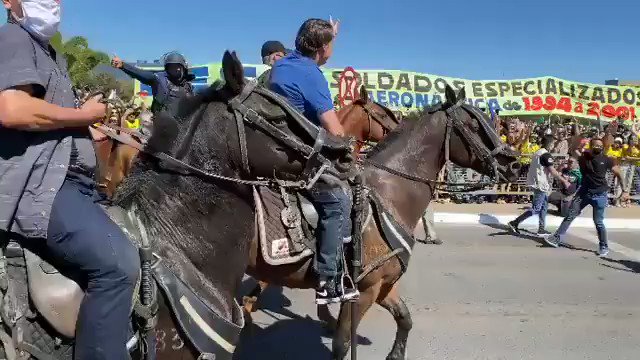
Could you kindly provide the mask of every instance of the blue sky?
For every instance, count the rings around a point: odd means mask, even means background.
[[[326,66],[340,68],[348,66],[365,69],[399,69],[473,79],[505,79],[551,75],[573,80],[603,83],[606,78],[640,79],[640,25],[638,21],[640,0],[597,1],[593,0],[459,0],[455,1],[403,0],[385,1],[367,0],[296,0],[266,1],[182,0],[129,1],[63,0],[63,20],[62,31],[64,36],[83,35],[89,39],[91,46],[129,60],[158,58],[169,50],[181,50],[193,65],[220,61],[224,49],[235,49],[244,63],[260,63],[260,45],[266,40],[277,39],[292,47],[297,29],[306,18],[315,17],[341,19],[341,28],[334,56]]]

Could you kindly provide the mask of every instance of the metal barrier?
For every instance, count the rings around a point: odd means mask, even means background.
[[[499,184],[475,191],[460,194],[454,192],[475,183],[483,182],[487,182],[491,179],[473,170],[459,167],[449,162],[443,170],[442,179],[446,179],[449,184],[446,189],[437,193],[436,198],[447,196],[457,202],[476,202],[481,203],[487,201],[492,201],[502,196],[515,197],[520,197],[522,202],[528,202],[532,193],[527,184],[527,178],[528,166],[524,166],[522,171],[516,182],[507,184]],[[627,179],[633,176],[633,183],[629,187],[631,197],[640,201],[640,194],[636,190],[640,185],[640,177],[635,176],[635,166],[626,162],[624,162],[620,165]],[[615,177],[610,171],[606,176],[610,187],[610,198],[619,197],[621,190],[616,191],[617,186]],[[554,157],[558,163],[558,169],[565,165],[568,155],[553,154]],[[554,191],[560,190],[560,186],[557,181],[553,181],[552,187]],[[632,176],[628,173],[633,172]]]

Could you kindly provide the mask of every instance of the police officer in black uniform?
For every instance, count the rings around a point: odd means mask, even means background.
[[[115,56],[112,60],[112,66],[116,68],[120,69],[130,76],[138,80],[142,83],[151,86],[154,98],[152,103],[151,110],[154,113],[165,110],[174,113],[178,103],[178,99],[184,96],[189,96],[193,95],[193,88],[190,82],[196,77],[188,72],[188,66],[186,60],[183,55],[177,52],[171,52],[164,56],[164,71],[160,72],[154,72],[140,69],[134,66],[125,63],[119,58]]]

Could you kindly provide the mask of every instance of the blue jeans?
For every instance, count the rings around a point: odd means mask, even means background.
[[[542,230],[546,228],[546,217],[548,209],[548,193],[535,189],[533,191],[532,204],[531,209],[526,211],[513,221],[518,224],[519,224],[527,219],[532,216],[537,214],[539,218],[539,229]]]
[[[336,187],[329,187],[323,184],[320,184],[311,189],[310,195],[313,203],[317,210],[319,218],[316,237],[317,235],[318,242],[317,251],[314,264],[315,270],[321,279],[327,279],[339,275],[343,240],[350,236],[351,228],[351,200],[342,188]]]
[[[122,231],[94,201],[96,195],[93,189],[66,179],[55,198],[49,222],[46,254],[65,270],[79,274],[79,279],[85,289],[86,294],[81,306],[77,322],[74,359],[129,359],[126,344],[129,334],[133,294],[140,269],[139,256],[136,248]]]
[[[596,228],[599,241],[599,246],[601,249],[608,248],[607,235],[603,220],[606,207],[608,203],[608,197],[606,192],[597,194],[590,194],[581,190],[575,196],[570,206],[569,215],[565,218],[556,232],[555,236],[559,242],[562,242],[562,238],[566,233],[570,225],[575,218],[579,216],[582,211],[586,206],[591,205],[593,209],[593,220]]]

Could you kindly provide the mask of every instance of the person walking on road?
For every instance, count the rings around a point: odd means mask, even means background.
[[[544,137],[540,149],[534,153],[528,172],[527,181],[528,186],[532,188],[533,192],[532,207],[514,220],[508,223],[509,229],[514,233],[519,233],[519,225],[528,218],[534,215],[538,215],[539,219],[538,235],[546,235],[551,234],[546,231],[546,218],[548,206],[548,197],[552,190],[549,175],[561,182],[564,188],[568,188],[570,184],[554,167],[554,158],[548,150],[553,144],[554,138],[549,135]]]
[[[593,220],[596,228],[599,241],[599,247],[598,256],[603,257],[607,255],[609,251],[606,229],[604,223],[605,208],[608,202],[608,194],[609,188],[606,177],[607,171],[611,170],[614,175],[623,186],[624,191],[621,196],[623,200],[628,198],[628,189],[624,185],[624,181],[619,166],[615,165],[614,160],[603,153],[604,145],[602,140],[594,138],[590,143],[590,150],[585,152],[579,159],[580,169],[583,175],[582,184],[577,193],[570,207],[569,214],[563,221],[555,233],[545,238],[545,242],[549,245],[556,248],[563,244],[562,239],[572,222],[581,212],[587,205],[591,205],[593,209]]]

